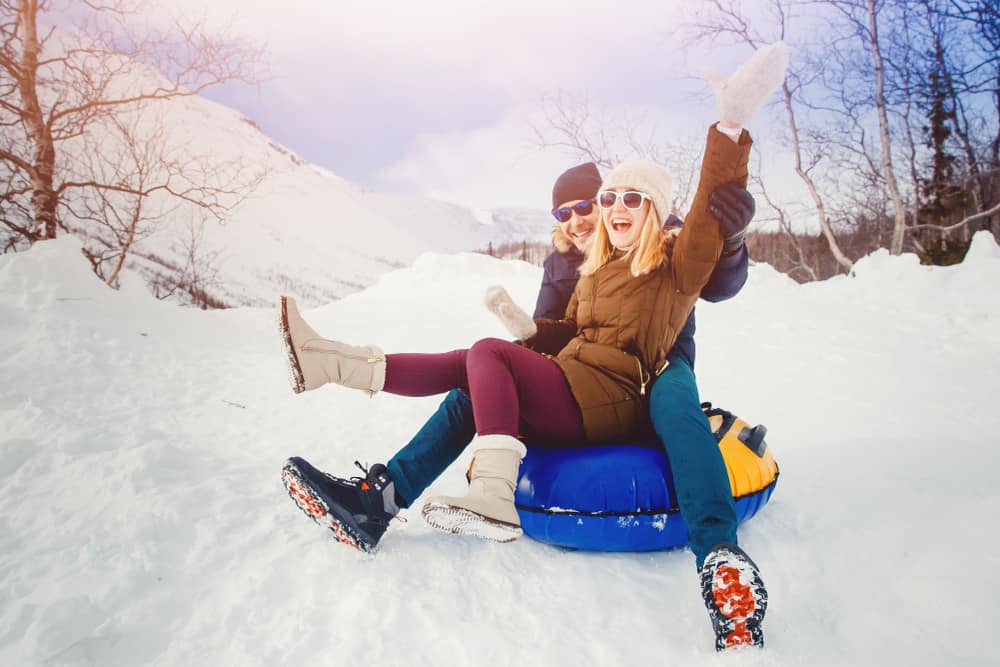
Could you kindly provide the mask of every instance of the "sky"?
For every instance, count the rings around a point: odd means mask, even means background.
[[[552,2],[465,0],[388,1],[364,3],[287,0],[276,13],[274,2],[219,1],[207,10],[188,0],[176,0],[175,9],[212,12],[211,20],[225,21],[226,30],[267,44],[272,78],[255,88],[235,83],[212,90],[207,96],[244,112],[268,134],[306,158],[370,189],[437,197],[476,208],[516,207],[549,208],[551,184],[561,171],[583,160],[560,149],[539,150],[533,127],[547,128],[542,111],[545,96],[569,95],[588,104],[595,114],[613,123],[636,117],[647,133],[698,146],[715,113],[707,85],[696,78],[703,64],[730,71],[750,50],[732,49],[693,57],[672,34],[685,10],[681,0],[627,0],[623,2]],[[687,98],[691,92],[702,95],[700,101]]]

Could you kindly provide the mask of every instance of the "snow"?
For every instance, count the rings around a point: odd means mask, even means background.
[[[305,518],[283,492],[279,472],[286,457],[300,454],[331,473],[350,475],[355,461],[383,462],[404,444],[436,406],[439,399],[373,398],[335,386],[296,396],[289,390],[272,307],[209,311],[186,309],[149,297],[138,275],[126,274],[121,292],[108,289],[91,274],[73,238],[42,243],[25,253],[0,256],[0,595],[0,665],[284,665],[288,664],[451,665],[884,665],[1000,664],[993,641],[1000,545],[989,527],[1000,513],[997,392],[1000,373],[1000,249],[982,233],[963,264],[939,269],[879,252],[859,262],[854,276],[800,286],[765,265],[755,265],[745,290],[730,302],[698,305],[698,375],[703,398],[764,425],[782,474],[771,502],[739,531],[741,544],[761,567],[770,593],[765,648],[716,655],[690,552],[606,554],[566,551],[524,539],[502,545],[441,534],[423,524],[417,504],[392,525],[374,559],[343,547]],[[411,267],[385,273],[372,287],[305,313],[317,330],[352,343],[378,343],[390,352],[443,350],[505,333],[481,305],[486,286],[502,283],[529,310],[541,276],[537,267],[470,254],[422,254]],[[461,493],[468,457],[462,457],[427,492]]]

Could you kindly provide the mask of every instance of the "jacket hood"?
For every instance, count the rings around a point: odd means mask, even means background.
[[[553,229],[552,236],[553,243],[557,251],[563,254],[567,253],[575,247],[571,240],[566,236],[559,225],[555,225]]]

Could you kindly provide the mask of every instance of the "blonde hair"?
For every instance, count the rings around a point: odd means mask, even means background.
[[[630,274],[635,277],[649,273],[663,265],[667,258],[667,239],[668,231],[662,227],[655,207],[650,201],[638,242],[631,250]],[[605,224],[606,209],[601,209],[600,219],[586,252],[585,258],[579,270],[581,276],[591,275],[610,261],[615,249],[610,240]]]

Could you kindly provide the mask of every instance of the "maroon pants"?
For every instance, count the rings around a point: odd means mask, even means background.
[[[564,375],[555,362],[536,352],[505,340],[487,338],[477,342],[469,349],[436,354],[386,354],[387,365],[384,391],[404,396],[428,396],[460,388],[470,393],[478,435],[501,434],[514,436],[524,434],[552,441],[569,440],[583,441],[584,435],[581,415]]]

